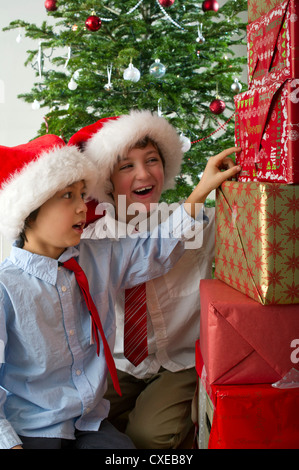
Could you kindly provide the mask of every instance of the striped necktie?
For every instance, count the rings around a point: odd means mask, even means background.
[[[136,366],[140,364],[148,355],[147,338],[147,320],[146,297],[146,285],[144,283],[129,289],[126,289],[125,294],[125,311],[124,334],[124,355],[132,364]]]
[[[94,303],[90,294],[88,281],[84,272],[80,266],[74,258],[72,258],[67,261],[61,264],[66,268],[74,272],[77,282],[82,292],[92,320],[93,336],[97,344],[97,353],[99,356],[99,343],[98,330],[100,333],[103,344],[105,356],[107,364],[113,383],[115,390],[121,397],[121,393],[117,375],[116,367],[107,341],[104,333],[99,315],[96,307]]]

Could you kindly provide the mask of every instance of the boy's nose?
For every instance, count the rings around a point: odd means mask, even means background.
[[[148,168],[143,164],[139,164],[136,171],[136,178],[139,179],[147,177],[149,174]]]
[[[83,212],[87,213],[87,206],[85,202],[83,202],[85,201],[81,199],[80,202],[77,207],[77,212]]]

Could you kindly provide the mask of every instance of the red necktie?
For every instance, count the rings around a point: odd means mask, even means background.
[[[113,383],[115,389],[117,393],[121,396],[121,392],[118,380],[117,375],[115,364],[109,346],[105,337],[100,318],[96,307],[94,303],[90,294],[88,281],[86,276],[84,272],[80,266],[73,257],[67,261],[61,264],[66,268],[74,272],[77,282],[82,292],[92,320],[93,336],[96,341],[97,345],[97,353],[99,356],[99,340],[97,330],[100,332],[101,338],[103,343],[105,356],[107,364]]]
[[[125,294],[125,312],[124,335],[124,355],[132,364],[136,366],[142,362],[148,356],[147,337],[147,320],[146,297],[146,285],[144,283],[129,289],[126,289]]]

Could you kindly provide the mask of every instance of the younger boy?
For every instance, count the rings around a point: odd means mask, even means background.
[[[96,171],[92,163],[74,147],[68,146],[57,136],[47,135],[26,144],[11,148],[0,146],[0,232],[7,238],[16,240],[9,256],[0,267],[0,449],[20,447],[29,448],[134,448],[129,438],[117,431],[107,421],[109,402],[104,399],[108,367],[119,394],[119,387],[110,350],[114,347],[115,331],[114,298],[119,290],[145,281],[168,271],[183,253],[184,235],[180,241],[174,237],[183,228],[186,237],[194,222],[184,210],[178,211],[172,217],[174,229],[168,233],[162,225],[153,237],[135,238],[129,237],[116,242],[112,240],[80,240],[86,220],[85,194],[94,189]]]
[[[197,376],[195,368],[195,343],[199,335],[200,309],[199,284],[201,279],[211,277],[215,245],[214,209],[205,209],[205,223],[199,237],[187,243],[187,249],[181,259],[168,273],[146,283],[147,333],[148,354],[136,363],[128,358],[125,350],[126,338],[125,313],[132,293],[124,290],[118,294],[116,306],[116,342],[114,350],[114,357],[123,394],[118,398],[110,382],[106,397],[111,403],[109,418],[118,429],[125,430],[138,448],[178,448],[192,427],[191,414],[191,402],[195,391]],[[130,232],[134,227],[134,208],[143,210],[150,226],[157,225],[159,215],[164,221],[169,208],[163,204],[156,210],[152,210],[159,202],[162,191],[174,185],[174,177],[179,174],[183,154],[180,138],[175,130],[166,119],[145,111],[134,112],[115,118],[106,118],[82,129],[72,137],[71,141],[81,147],[99,167],[99,183],[95,195],[101,203],[98,209],[106,211],[105,217],[87,226],[82,237],[93,238],[117,237],[120,233]],[[200,183],[207,184],[207,173],[211,164],[219,157],[212,157]],[[213,167],[216,173],[208,176],[211,183],[216,177],[223,178],[217,167]],[[140,232],[143,221],[137,226]],[[199,201],[204,202],[207,193]],[[227,160],[230,167],[234,162]]]

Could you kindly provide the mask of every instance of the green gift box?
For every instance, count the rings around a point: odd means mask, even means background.
[[[225,181],[217,191],[216,202],[216,241],[215,264],[215,277],[264,305],[269,304],[295,304],[299,302],[299,185],[290,185],[273,183]]]

